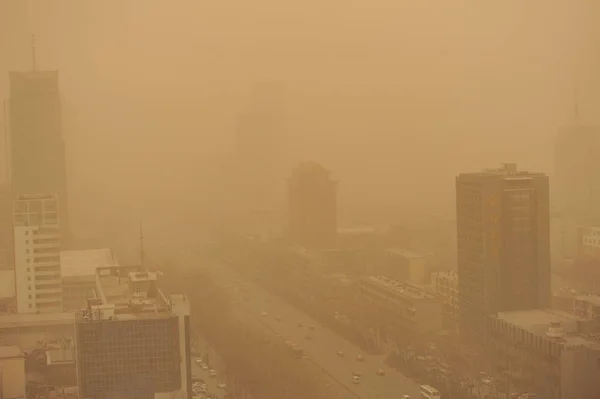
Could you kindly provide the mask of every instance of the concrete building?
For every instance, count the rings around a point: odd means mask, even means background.
[[[33,313],[62,312],[62,285],[60,259],[61,238],[59,226],[59,204],[56,196],[47,194],[20,195],[15,201],[14,216],[15,274],[17,301],[17,308],[19,313]]]
[[[383,274],[387,275],[398,281],[405,281],[414,284],[423,284],[425,281],[427,262],[426,256],[399,248],[395,248],[391,249],[383,250]]]
[[[364,311],[363,319],[377,335],[379,340],[389,344],[400,342],[404,343],[420,337],[438,332],[443,328],[442,303],[438,298],[421,287],[404,282],[400,282],[384,276],[369,276],[361,279],[359,285],[359,297]]]
[[[550,309],[537,309],[532,310],[501,312],[489,318],[489,346],[493,354],[511,387],[512,393],[517,390],[537,393],[541,397],[551,399],[594,399],[600,397],[600,381],[598,377],[598,368],[600,364],[600,336],[597,322],[580,318],[574,314]]]
[[[575,256],[578,257],[583,257],[595,259],[600,259],[600,227],[579,227],[577,230],[578,243],[578,247]]]
[[[586,319],[595,320],[600,322],[600,295],[577,295],[572,300],[573,312],[579,316]]]
[[[312,162],[308,162],[297,165],[288,181],[288,220],[289,238],[292,243],[306,247],[319,249],[334,248],[336,244],[337,232],[337,183],[331,179],[329,171],[319,164]]]
[[[0,311],[7,311],[14,305],[14,301],[16,296],[15,283],[13,229],[13,222],[12,218],[13,202],[8,186],[0,185]]]
[[[26,385],[25,362],[25,358],[23,353],[19,347],[15,346],[0,346],[0,365],[1,375],[0,386],[1,384],[0,396],[4,399],[26,399]]]
[[[442,300],[444,308],[443,309],[444,323],[446,328],[453,329],[458,328],[459,315],[460,307],[459,303],[458,280],[458,272],[454,271],[440,272],[435,272],[431,274],[431,285],[436,295]]]
[[[113,267],[119,265],[110,249],[95,249],[91,250],[60,251],[61,261],[63,300],[64,309],[68,311],[74,311],[86,308],[88,299],[98,297],[96,275],[96,269],[104,267]]]
[[[89,301],[88,308],[77,313],[75,322],[78,378],[80,397],[95,399],[103,399],[119,397],[147,398],[167,396],[171,398],[191,398],[191,369],[190,348],[189,302],[184,295],[165,296],[158,287],[156,274],[136,268],[120,267],[97,268],[98,289],[99,299]]]
[[[52,193],[57,196],[60,204],[62,224],[62,236],[67,238],[67,184],[65,146],[62,136],[61,98],[60,97],[57,71],[34,71],[10,72],[9,126],[9,136],[10,160],[9,167],[11,191],[16,196],[34,193]]]
[[[466,339],[475,338],[484,339],[486,322],[490,314],[505,311],[551,307],[549,228],[549,188],[548,177],[544,174],[518,171],[515,164],[507,164],[502,168],[461,174],[456,178],[459,294],[460,298],[460,332]]]

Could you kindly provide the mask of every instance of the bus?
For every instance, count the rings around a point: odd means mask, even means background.
[[[429,385],[421,385],[420,390],[421,398],[424,399],[440,399],[441,397],[439,391]]]

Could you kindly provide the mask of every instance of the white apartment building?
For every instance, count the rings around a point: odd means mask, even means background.
[[[48,194],[33,194],[19,196],[15,201],[13,214],[14,222],[15,274],[17,301],[17,309],[19,313],[49,313],[62,311],[62,287],[60,257],[60,240],[58,198],[54,195]]]

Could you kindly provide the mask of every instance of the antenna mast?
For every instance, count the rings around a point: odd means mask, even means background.
[[[144,266],[144,244],[143,227],[143,223],[140,219],[139,229],[140,235],[139,237],[140,241],[140,255],[142,269]]]
[[[33,71],[36,71],[37,69],[36,50],[36,47],[35,36],[33,33],[31,36],[31,47],[32,65]]]

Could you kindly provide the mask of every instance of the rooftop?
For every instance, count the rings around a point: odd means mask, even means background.
[[[380,287],[385,290],[387,290],[395,295],[412,299],[436,299],[435,295],[428,292],[423,288],[409,283],[401,282],[385,276],[371,276],[363,278],[363,281]]]
[[[0,346],[0,359],[14,358],[18,357],[22,357],[24,356],[22,350],[17,346]]]
[[[500,168],[496,168],[484,169],[483,171],[477,172],[461,173],[458,177],[501,177],[505,179],[511,180],[528,179],[535,177],[544,176],[545,174],[540,172],[518,171],[517,169],[517,165],[513,163],[505,163]]]
[[[97,268],[118,265],[110,249],[92,249],[90,250],[82,250],[62,251],[60,252],[61,260],[61,269],[63,278],[74,277],[95,277]]]
[[[545,336],[549,329],[550,323],[560,323],[564,334],[564,346],[571,347],[583,345],[600,349],[600,341],[591,334],[582,334],[579,326],[583,323],[588,323],[590,322],[572,313],[553,309],[534,309],[531,310],[499,312],[497,318],[505,321],[510,324],[539,336]]]
[[[401,256],[408,259],[422,259],[426,256],[400,248],[392,248],[387,250],[390,253]]]
[[[579,301],[586,302],[594,306],[600,306],[600,296],[598,295],[577,295],[573,297],[575,298],[574,299]]]
[[[39,327],[69,324],[74,323],[74,314],[70,313],[42,313],[40,314],[10,314],[0,315],[0,329],[7,328],[32,327]]]

